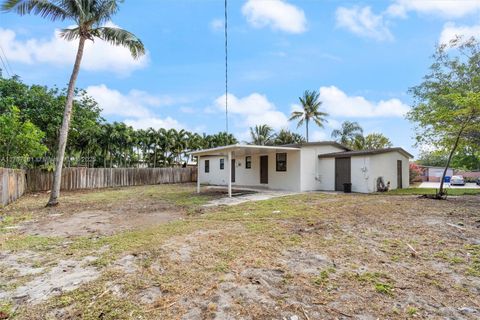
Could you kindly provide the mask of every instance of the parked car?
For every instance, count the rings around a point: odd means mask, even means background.
[[[465,185],[465,181],[463,177],[463,176],[458,175],[456,176],[452,176],[450,180],[450,185],[459,185],[463,186]]]
[[[478,179],[477,177],[476,184],[480,186],[480,176]]]

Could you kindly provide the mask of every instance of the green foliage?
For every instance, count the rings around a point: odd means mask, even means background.
[[[355,144],[355,141],[361,139],[363,136],[363,129],[358,122],[344,121],[342,124],[340,129],[334,129],[331,134],[331,137],[335,139],[335,140],[343,145],[351,147]]]
[[[363,134],[363,129],[358,122],[344,121],[342,124],[340,129],[334,129],[331,134],[334,139],[341,144],[346,146],[354,150],[372,150],[377,149],[388,148],[393,146],[389,138],[380,133],[371,133],[365,136]]]
[[[22,121],[20,117],[20,110],[16,107],[8,107],[0,116],[0,153],[2,156],[0,159],[0,166],[5,166],[5,167],[22,165],[28,162],[30,157],[40,157],[48,150],[42,143],[44,133],[28,120]]]
[[[233,135],[222,132],[210,135],[201,135],[183,130],[163,129],[136,130],[120,122],[108,123],[101,117],[101,106],[83,90],[76,89],[72,121],[69,132],[65,161],[65,166],[114,167],[136,166],[153,167],[164,167],[178,165],[190,160],[189,151],[228,145],[239,142]],[[0,113],[5,124],[1,126],[0,153],[3,157],[46,157],[38,164],[49,167],[53,165],[53,159],[57,145],[59,129],[61,125],[66,97],[66,91],[37,85],[28,86],[17,77],[8,79],[0,77]],[[19,163],[9,163],[9,167],[33,166],[34,162],[25,162]],[[18,106],[12,118],[12,105]],[[13,143],[13,138],[23,141]]]
[[[300,144],[306,142],[305,138],[299,134],[290,131],[285,129],[281,129],[275,136],[274,141],[274,145],[298,144]]]
[[[275,137],[275,133],[271,127],[265,124],[261,125],[256,125],[256,126],[252,128],[251,126],[250,130],[250,134],[252,142],[251,143],[255,145],[273,145]]]

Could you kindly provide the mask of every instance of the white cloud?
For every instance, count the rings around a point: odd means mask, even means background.
[[[220,19],[213,19],[210,23],[210,28],[214,31],[218,31],[223,29],[224,27],[224,20]]]
[[[78,44],[78,41],[67,41],[61,38],[59,30],[55,30],[54,34],[48,39],[37,39],[33,38],[25,40],[18,39],[16,34],[13,30],[0,28],[0,43],[9,59],[13,61],[32,65],[40,63],[45,63],[56,66],[73,66]],[[132,58],[129,50],[123,47],[113,46],[102,40],[96,39],[95,42],[87,41],[85,47],[81,68],[85,70],[92,71],[108,71],[123,75],[127,75],[133,71],[147,66],[149,59],[148,53],[136,60]],[[115,27],[115,25],[108,23],[109,26]]]
[[[439,43],[444,44],[448,44],[450,40],[454,39],[458,36],[462,36],[466,39],[473,37],[480,40],[480,25],[464,26],[458,26],[451,22],[445,24],[442,31],[440,36]]]
[[[241,126],[248,126],[248,127],[256,125],[265,124],[269,125],[275,129],[279,129],[288,126],[288,117],[282,112],[277,110],[274,104],[269,101],[266,96],[258,93],[253,93],[250,95],[242,98],[238,98],[230,93],[228,96],[228,110],[231,115],[237,115],[241,117]],[[225,95],[223,95],[216,99],[214,104],[217,111],[225,112]]]
[[[370,7],[354,7],[350,8],[340,7],[336,9],[336,23],[338,27],[344,28],[355,34],[360,36],[374,39],[380,41],[393,40],[393,36],[390,31],[384,19],[383,15],[377,15],[372,12]]]
[[[324,131],[321,131],[317,130],[310,134],[309,141],[322,141],[331,140],[329,135]]]
[[[348,96],[345,92],[334,86],[320,87],[320,99],[323,103],[322,106],[330,116],[335,117],[402,117],[409,111],[409,107],[398,99],[382,100],[378,102],[373,102],[368,100],[361,96]]]
[[[154,118],[148,117],[149,118],[132,119],[128,119],[124,121],[124,123],[136,129],[144,129],[153,128],[158,130],[159,128],[172,129],[170,128],[177,129],[181,129],[185,127],[178,122],[178,121],[170,117],[164,119],[153,117]]]
[[[190,107],[182,106],[181,108],[180,106],[180,111],[183,113],[191,114],[195,113],[196,110],[194,108]]]
[[[387,13],[392,16],[401,17],[405,17],[408,11],[414,11],[423,14],[433,14],[449,18],[459,18],[467,15],[474,14],[480,11],[480,1],[476,0],[397,0],[387,9]]]
[[[256,28],[262,28],[268,26],[275,30],[278,30],[290,33],[304,33],[307,29],[307,21],[303,10],[283,0],[249,0],[242,6],[242,12],[249,24]]]
[[[115,116],[128,118],[124,122],[128,125],[130,125],[137,129],[145,129],[151,127],[156,129],[161,128],[183,128],[184,126],[174,119],[170,117],[163,119],[158,117],[149,109],[169,105],[175,103],[175,99],[168,96],[157,97],[140,90],[132,90],[125,94],[113,89],[108,88],[106,85],[102,84],[97,86],[90,86],[86,88],[87,93],[97,101],[102,109],[102,116]]]

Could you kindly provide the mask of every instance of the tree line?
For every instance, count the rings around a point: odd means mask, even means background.
[[[83,90],[77,89],[74,101],[73,114],[65,155],[65,166],[114,167],[165,167],[182,165],[190,160],[188,155],[190,151],[238,143],[234,136],[223,132],[208,135],[195,133],[184,130],[166,129],[162,128],[158,129],[137,130],[121,122],[107,123],[101,115],[101,107]],[[19,77],[5,78],[0,75],[0,166],[11,167],[36,167],[53,168],[58,144],[59,130],[62,121],[66,90],[36,85],[26,85]]]

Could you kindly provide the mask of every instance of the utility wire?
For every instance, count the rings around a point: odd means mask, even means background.
[[[228,11],[227,0],[224,1],[225,7],[225,26],[224,24],[225,30],[225,112],[226,130],[227,135],[229,130],[228,125]]]
[[[10,73],[2,57],[2,55],[0,55],[0,61],[3,67],[3,70],[5,70],[8,76],[11,77]]]
[[[14,73],[13,70],[11,66],[3,48],[0,43],[0,50],[4,57],[5,63],[6,61],[6,66],[4,67],[8,67],[10,70],[10,71],[9,73],[7,69],[6,72],[10,74],[11,77]]]

